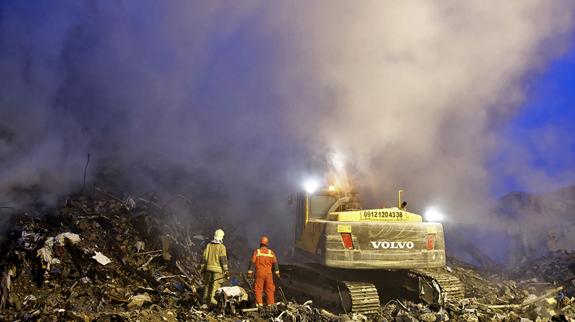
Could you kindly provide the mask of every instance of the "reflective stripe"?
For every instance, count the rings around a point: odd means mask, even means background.
[[[256,252],[256,257],[262,256],[267,257],[272,257],[273,259],[274,255],[273,252],[271,250],[267,253],[264,253],[260,252],[260,249],[257,249]]]
[[[217,265],[206,265],[206,270],[208,271],[222,273],[223,271],[221,266]]]

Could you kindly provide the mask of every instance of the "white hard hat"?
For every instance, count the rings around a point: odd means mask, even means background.
[[[224,235],[224,231],[221,229],[217,229],[214,234],[214,239],[219,240],[223,240]]]

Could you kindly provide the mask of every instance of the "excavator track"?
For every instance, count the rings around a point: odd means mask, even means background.
[[[357,282],[343,281],[342,284],[346,287],[349,294],[349,299],[351,303],[342,303],[343,307],[351,307],[351,312],[365,314],[370,314],[377,313],[380,308],[380,301],[378,293],[375,285],[368,283],[361,282]],[[344,302],[343,297],[342,298],[342,302]]]
[[[435,268],[433,269],[415,269],[410,271],[411,273],[420,277],[426,280],[425,282],[429,283],[433,288],[433,282],[435,282],[441,291],[438,298],[434,299],[433,302],[438,302],[442,304],[449,301],[455,301],[463,299],[465,291],[463,283],[453,274],[448,271],[444,268]]]
[[[444,268],[397,270],[366,270],[362,271],[330,269],[316,265],[281,265],[282,275],[282,285],[287,291],[288,295],[301,295],[300,300],[313,299],[318,305],[346,313],[372,314],[379,312],[382,298],[386,301],[393,298],[402,298],[443,305],[447,302],[457,301],[464,298],[464,285],[457,277]]]
[[[281,265],[280,269],[282,270],[281,285],[288,292],[288,296],[299,296],[301,300],[313,299],[314,303],[325,306],[331,309],[345,313],[351,312],[365,314],[370,314],[377,313],[380,308],[380,300],[376,286],[371,283],[363,281],[355,281],[341,280],[335,277],[331,277],[322,270],[317,270],[312,266],[303,266]]]

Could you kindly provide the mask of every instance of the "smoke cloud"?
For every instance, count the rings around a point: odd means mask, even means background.
[[[369,183],[369,189],[380,194],[385,191],[388,197],[395,188],[406,188],[408,196],[415,197],[417,209],[429,203],[439,203],[456,212],[460,219],[470,212],[489,198],[493,174],[488,173],[487,162],[504,148],[507,142],[500,142],[498,129],[515,111],[526,95],[523,85],[525,78],[542,69],[550,58],[561,53],[572,29],[573,5],[566,2],[527,1],[493,5],[490,1],[423,3],[418,1],[388,2],[367,2],[364,6],[347,3],[326,7],[320,6],[306,10],[314,19],[300,19],[310,24],[300,23],[302,47],[314,53],[313,69],[319,77],[318,81],[331,95],[331,102],[317,104],[319,108],[305,107],[315,116],[308,119],[306,136],[316,138],[316,144],[323,144],[329,149],[345,153],[361,171],[361,182]],[[319,102],[327,91],[317,90]],[[513,165],[516,160],[509,158],[508,164]],[[528,168],[523,175],[529,176]]]
[[[249,2],[134,1],[71,1],[3,2],[0,12],[0,202],[9,205],[25,204],[32,200],[48,204],[81,185],[88,152],[91,156],[89,180],[94,180],[94,171],[110,164],[118,168],[129,185],[157,190],[169,196],[178,193],[216,199],[217,211],[231,218],[241,218],[249,231],[285,235],[293,219],[285,201],[305,175],[327,170],[326,161],[334,152],[343,156],[348,170],[370,203],[392,203],[396,189],[406,189],[411,209],[418,212],[429,204],[439,204],[459,221],[470,221],[487,204],[494,175],[486,166],[507,144],[498,139],[499,130],[514,113],[526,94],[523,86],[525,78],[544,69],[549,60],[565,52],[572,31],[575,5],[572,1],[462,1],[426,2],[419,1],[315,2]]]

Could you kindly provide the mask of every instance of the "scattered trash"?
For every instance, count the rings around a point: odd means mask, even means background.
[[[128,196],[124,201],[124,205],[126,209],[127,210],[129,211],[135,209],[136,207],[136,203],[134,199],[130,196]]]
[[[91,257],[93,258],[99,263],[103,265],[106,265],[110,263],[111,261],[111,260],[100,252],[95,252],[95,255]]]
[[[238,286],[231,286],[229,287],[222,287],[217,290],[215,297],[219,304],[220,310],[220,314],[224,314],[228,313],[234,315],[237,313],[237,309],[242,305],[248,300],[248,293],[242,287]]]
[[[135,246],[136,252],[140,252],[144,250],[145,250],[145,242],[141,241],[137,241],[135,244]]]
[[[144,303],[148,303],[152,302],[152,300],[148,293],[143,293],[145,294],[140,294],[130,297],[129,302],[127,306],[129,308],[136,307],[140,307],[144,305]]]
[[[77,194],[67,199],[61,207],[50,210],[44,215],[31,217],[28,213],[15,214],[6,226],[12,229],[4,234],[8,237],[0,245],[0,320],[20,321],[41,320],[66,320],[89,321],[203,321],[212,315],[217,320],[215,312],[198,310],[201,304],[199,292],[203,292],[203,279],[197,268],[201,255],[202,245],[190,242],[212,230],[213,221],[196,220],[185,225],[180,222],[165,219],[170,207],[156,205],[156,197],[146,196],[147,202],[133,202],[128,198],[119,198],[99,187],[89,194]],[[226,242],[237,254],[250,253],[245,238],[228,234]],[[230,260],[230,268],[237,271],[246,265],[237,259]],[[217,223],[218,228],[225,224]]]
[[[76,244],[80,242],[81,240],[79,235],[70,232],[66,232],[60,234],[55,237],[56,243],[61,246],[65,246],[66,240],[70,242],[72,244]]]

